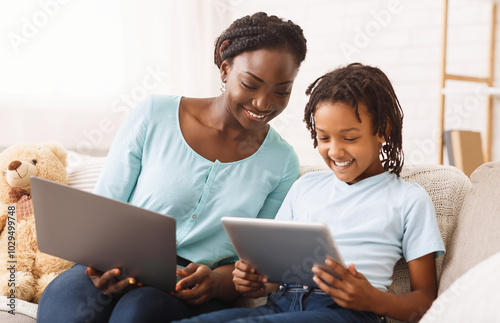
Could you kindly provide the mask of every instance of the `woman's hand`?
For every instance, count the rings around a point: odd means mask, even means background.
[[[330,259],[326,259],[325,264],[336,272],[340,276],[342,281],[318,266],[313,266],[312,271],[316,274],[313,278],[317,285],[335,301],[339,305],[345,308],[360,311],[365,311],[376,312],[377,306],[377,295],[381,292],[370,284],[364,275],[356,271],[354,264],[352,264],[347,268],[344,267]]]
[[[87,267],[85,272],[90,278],[94,284],[96,288],[102,291],[104,295],[109,295],[113,294],[118,295],[123,294],[130,289],[135,286],[142,286],[141,282],[136,284],[136,279],[131,277],[120,280],[118,278],[121,273],[120,269],[112,269],[107,271],[103,273],[98,271],[91,267]]]
[[[246,297],[257,298],[265,295],[268,281],[267,277],[264,276],[258,273],[254,267],[242,261],[237,261],[235,264],[235,268],[233,272],[233,282],[235,286],[237,292]]]
[[[194,263],[190,263],[188,266],[181,270],[177,268],[177,276],[184,278],[178,282],[176,286],[176,296],[181,299],[192,305],[198,305],[206,302],[213,298],[216,292],[217,280],[217,275],[207,266]]]

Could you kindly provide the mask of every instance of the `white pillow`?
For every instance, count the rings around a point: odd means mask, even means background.
[[[106,157],[97,157],[79,154],[73,151],[68,151],[67,161],[68,159],[67,176],[68,185],[81,190],[92,192],[96,183],[104,163]]]
[[[500,301],[500,252],[489,257],[472,268],[450,285],[451,286],[437,298],[419,323],[428,323],[433,322],[446,323],[475,322],[500,322],[498,308]]]

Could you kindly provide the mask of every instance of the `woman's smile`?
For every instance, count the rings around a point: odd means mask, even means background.
[[[272,112],[264,113],[266,114],[254,112],[244,107],[243,108],[243,109],[247,116],[248,117],[253,120],[260,121],[261,121],[266,117],[272,114],[270,113]]]

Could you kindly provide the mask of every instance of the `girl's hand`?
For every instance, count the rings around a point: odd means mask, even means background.
[[[123,294],[130,289],[135,286],[142,286],[141,282],[136,284],[136,279],[131,277],[120,280],[119,281],[118,277],[122,272],[118,269],[112,269],[103,273],[98,271],[91,267],[87,267],[85,272],[90,278],[94,284],[96,288],[102,291],[104,295],[113,295],[111,294],[119,295]]]
[[[374,312],[377,307],[377,295],[379,290],[372,286],[363,274],[356,271],[354,264],[350,264],[349,268],[345,268],[332,260],[327,258],[325,264],[339,274],[342,280],[338,279],[318,266],[313,266],[312,271],[316,274],[313,278],[317,285],[335,301],[339,305],[345,308],[360,311],[369,311]]]
[[[217,276],[208,266],[192,263],[191,262],[188,266],[181,270],[177,269],[177,275],[184,278],[178,282],[176,286],[176,296],[181,299],[192,305],[199,305],[208,301],[213,298],[216,291],[217,281]]]
[[[262,296],[266,293],[266,289],[268,278],[258,273],[254,267],[242,261],[237,261],[235,264],[235,268],[233,272],[233,282],[235,286],[237,292],[246,297],[257,298]]]

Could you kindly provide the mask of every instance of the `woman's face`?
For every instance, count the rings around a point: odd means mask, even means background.
[[[243,53],[235,57],[230,66],[225,60],[221,66],[221,73],[222,81],[226,80],[226,90],[224,94],[226,99],[226,108],[245,129],[252,130],[259,130],[283,111],[288,104],[294,80],[298,72],[298,68],[291,53],[281,50],[268,50],[262,49]]]

